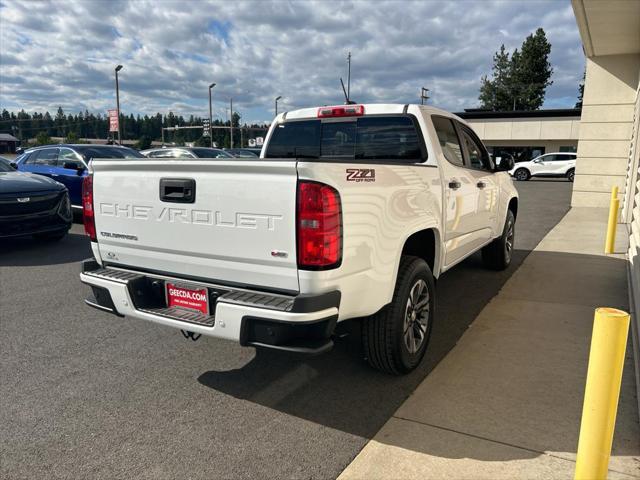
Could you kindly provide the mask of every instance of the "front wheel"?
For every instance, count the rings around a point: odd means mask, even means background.
[[[524,181],[529,180],[530,176],[530,174],[528,170],[524,168],[520,168],[514,172],[514,178],[519,181]]]
[[[511,262],[515,237],[515,217],[512,211],[508,209],[503,231],[501,236],[490,243],[482,249],[482,258],[485,265],[489,268],[495,270],[503,270],[507,268]]]
[[[380,371],[397,375],[410,372],[418,366],[426,352],[431,332],[435,310],[435,285],[432,273],[428,265],[423,259],[411,256],[402,256],[393,298],[390,304],[377,313],[364,320],[362,335],[364,351],[369,364]]]

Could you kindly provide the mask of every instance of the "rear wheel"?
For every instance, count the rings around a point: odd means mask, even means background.
[[[378,370],[395,375],[407,373],[416,368],[424,356],[429,342],[435,310],[435,286],[432,273],[427,263],[422,259],[410,256],[402,256],[392,303],[365,320],[362,329],[362,336],[364,351],[370,365]]]
[[[569,182],[574,182],[575,169],[571,169],[567,172],[566,176]]]
[[[485,265],[489,268],[495,270],[504,270],[510,265],[512,257],[515,235],[515,217],[512,211],[508,210],[506,219],[502,235],[493,241],[482,249],[482,258]]]
[[[524,168],[520,168],[514,172],[514,178],[519,181],[524,181],[529,180],[530,176],[531,176],[529,171]]]

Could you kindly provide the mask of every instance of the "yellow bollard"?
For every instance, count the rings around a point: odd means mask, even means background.
[[[586,384],[575,474],[575,480],[595,480],[606,479],[614,432],[630,318],[628,313],[612,308],[597,308],[595,313]]]
[[[617,220],[619,207],[619,201],[617,197],[618,193],[618,186],[613,186],[611,194],[610,207],[607,230],[605,248],[605,254],[612,254],[614,249],[615,242],[616,236]]]

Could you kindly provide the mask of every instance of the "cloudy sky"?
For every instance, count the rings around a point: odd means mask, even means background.
[[[274,97],[282,94],[281,107],[286,109],[342,102],[339,76],[346,78],[346,52],[353,52],[351,96],[359,102],[418,102],[421,85],[431,89],[430,103],[453,111],[476,106],[480,77],[490,72],[493,54],[503,42],[510,49],[520,46],[526,35],[543,26],[552,45],[553,84],[548,90],[545,108],[573,107],[585,63],[579,36],[569,0],[535,1],[369,1],[263,1],[65,0],[51,2],[0,0],[0,108],[55,111],[59,105],[68,113],[86,109],[99,113],[115,106],[114,66],[125,65],[120,73],[121,109],[126,113],[175,112],[200,115],[208,114],[207,86],[214,81],[214,117],[224,117],[230,96],[246,121],[266,121],[272,118]]]

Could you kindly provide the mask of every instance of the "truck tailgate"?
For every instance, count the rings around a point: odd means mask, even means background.
[[[232,285],[246,285],[298,292],[295,227],[297,174],[295,161],[193,160],[149,160],[96,160],[92,162],[95,219],[99,249],[103,261],[113,264],[189,277],[206,279]]]

